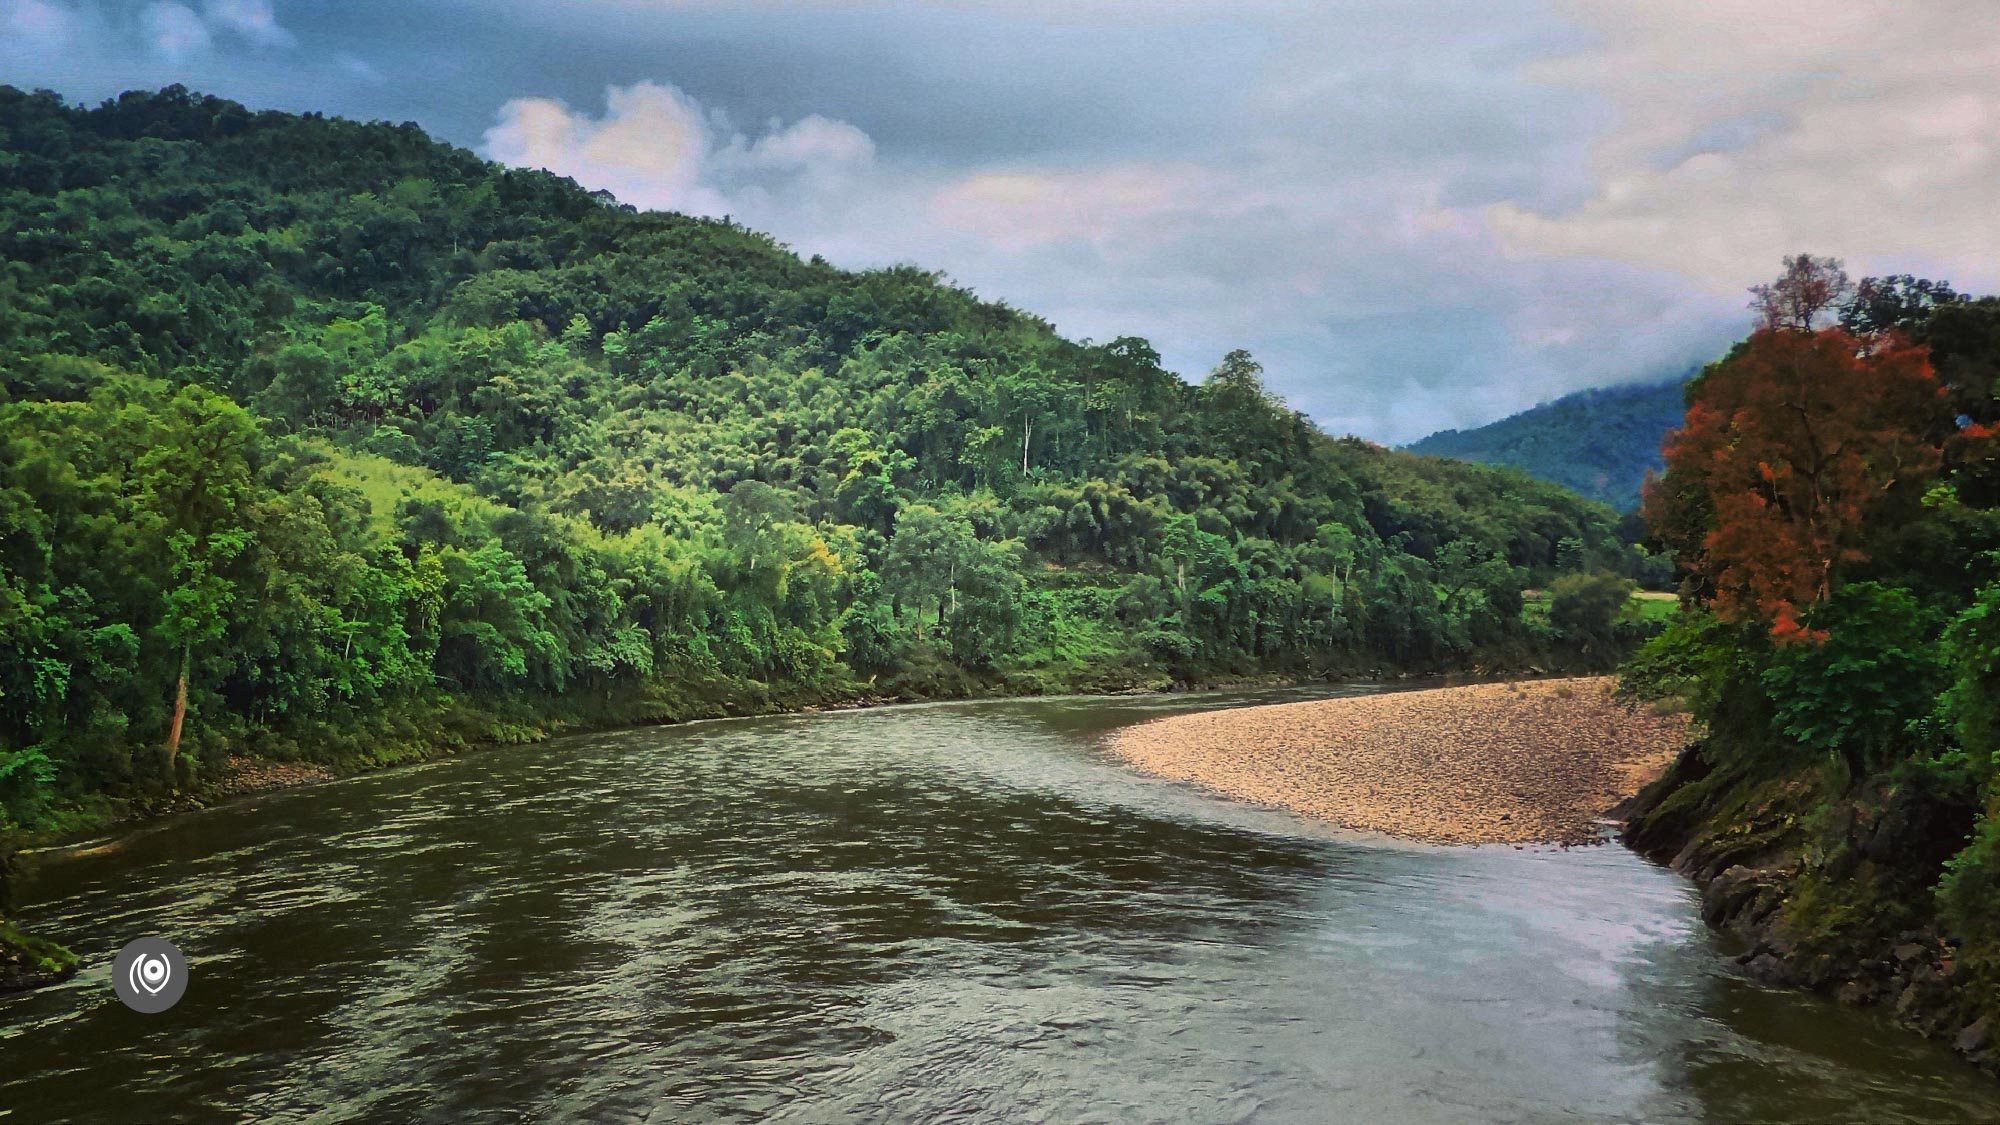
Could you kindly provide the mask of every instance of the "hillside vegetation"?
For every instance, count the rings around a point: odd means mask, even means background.
[[[1590,389],[1567,395],[1473,430],[1441,430],[1407,447],[1411,452],[1489,464],[1512,466],[1540,479],[1555,482],[1626,512],[1637,506],[1645,476],[1662,468],[1661,445],[1668,431],[1680,424],[1684,408],[1684,379]]]
[[[2000,1071],[2000,405],[2000,298],[1964,299],[1945,286],[1899,276],[1849,286],[1837,263],[1799,256],[1779,283],[1757,290],[1766,307],[1760,329],[1691,383],[1686,420],[1668,441],[1665,473],[1646,497],[1645,516],[1682,563],[1687,610],[1635,657],[1625,676],[1630,693],[1685,699],[1710,732],[1640,801],[1629,830],[1633,842],[1705,883],[1704,917],[1746,939],[1745,964],[1762,975],[1823,989],[1856,1004],[1880,1004],[1914,1027],[1945,1037],[1982,1064]]]
[[[49,94],[0,88],[0,827],[46,824],[94,806],[200,790],[241,754],[353,764],[482,739],[532,736],[554,722],[654,720],[872,696],[1117,688],[1230,677],[1608,660],[1600,622],[1569,630],[1522,614],[1522,591],[1570,572],[1629,572],[1645,560],[1615,535],[1611,510],[1523,475],[1431,460],[1320,432],[1266,390],[1254,359],[1234,352],[1197,386],[1171,375],[1145,341],[1070,342],[1040,320],[908,267],[849,273],[728,223],[635,211],[551,174],[501,168],[407,126],[260,112],[174,88],[83,109]]]

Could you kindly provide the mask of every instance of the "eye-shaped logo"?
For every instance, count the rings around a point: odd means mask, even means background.
[[[156,996],[166,988],[172,977],[170,962],[163,956],[140,955],[133,963],[129,975],[130,982],[135,988]]]
[[[165,1011],[179,1001],[187,986],[187,968],[185,960],[173,944],[158,937],[143,937],[128,943],[119,953],[114,963],[112,975],[113,987],[121,1001],[136,1011],[154,1013]]]

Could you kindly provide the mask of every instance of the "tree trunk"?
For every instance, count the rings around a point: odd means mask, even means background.
[[[174,765],[182,735],[187,699],[187,687],[190,658],[190,646],[183,646],[183,656],[165,748],[165,754],[169,785],[173,783]]]

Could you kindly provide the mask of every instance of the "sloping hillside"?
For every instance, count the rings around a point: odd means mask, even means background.
[[[1232,353],[1198,386],[1166,372],[1143,339],[1088,346],[913,267],[848,273],[731,224],[634,210],[548,174],[503,168],[403,127],[265,112],[171,88],[85,108],[0,87],[0,809],[17,825],[86,794],[143,795],[208,783],[232,753],[371,759],[458,738],[518,735],[547,717],[656,718],[847,696],[1102,688],[1251,674],[1547,662],[1566,638],[1521,613],[1520,591],[1566,568],[1630,569],[1607,508],[1528,478],[1329,438],[1268,393],[1250,356]]]
[[[1624,511],[1636,507],[1644,474],[1661,469],[1660,445],[1667,431],[1682,422],[1684,379],[1661,382],[1590,389],[1565,396],[1476,429],[1439,431],[1407,447],[1413,452],[1490,464],[1512,465],[1538,478],[1561,484]]]

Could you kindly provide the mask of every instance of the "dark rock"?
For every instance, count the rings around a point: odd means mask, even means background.
[[[1692,842],[1694,820],[1687,816],[1657,816],[1662,802],[1686,786],[1706,778],[1714,767],[1703,755],[1704,742],[1696,741],[1684,749],[1658,778],[1632,798],[1623,811],[1626,821],[1622,835],[1629,846],[1643,855],[1681,870],[1676,853]],[[1699,810],[1694,810],[1693,817],[1699,817]]]
[[[1987,1045],[1990,1037],[1989,1017],[1982,1017],[1961,1030],[1955,1042],[1956,1050],[1966,1054],[1975,1054],[1983,1050]]]
[[[1842,965],[1831,955],[1821,954],[1812,958],[1804,968],[1803,972],[1794,974],[1809,987],[1815,989],[1823,989],[1845,975]]]
[[[1854,824],[1849,835],[1857,841],[1859,853],[1875,863],[1906,868],[1925,877],[1926,882],[1934,878],[1948,858],[1963,849],[1976,824],[1980,808],[1970,794],[1935,792],[1915,783],[1883,786],[1883,791],[1851,806],[1875,809],[1874,814]]]
[[[1858,981],[1848,981],[1835,992],[1836,1001],[1846,1006],[1855,1007],[1871,1006],[1879,1001],[1880,995],[1878,987],[1868,982]]]
[[[1945,860],[1961,849],[1979,811],[1961,794],[1933,781],[1873,778],[1836,797],[1811,795],[1805,774],[1789,782],[1750,773],[1740,782],[1724,774],[1725,755],[1710,764],[1699,743],[1684,750],[1659,780],[1635,797],[1622,833],[1629,847],[1687,877],[1701,890],[1701,914],[1706,924],[1740,938],[1746,951],[1733,959],[1746,975],[1771,984],[1804,987],[1848,1005],[1882,1005],[1897,1024],[1954,1045],[1974,1065],[2000,1076],[2000,1014],[1992,1013],[1984,976],[1958,968],[1962,935],[1920,924],[1932,918],[1931,896]],[[1786,905],[1803,879],[1820,895],[1795,914]],[[1873,929],[1894,918],[1902,924],[1894,930]]]
[[[1784,964],[1767,951],[1761,951],[1756,953],[1743,963],[1747,972],[1758,979],[1773,982],[1783,982],[1785,978]]]
[[[1710,927],[1747,933],[1759,926],[1782,903],[1783,885],[1773,872],[1739,866],[1726,869],[1712,878],[1703,889],[1701,911],[1704,920]]]
[[[1904,988],[1898,996],[1894,1009],[1896,1016],[1900,1019],[1909,1020],[1920,1014],[1928,1000],[1927,992],[1921,985],[1913,983]]]

